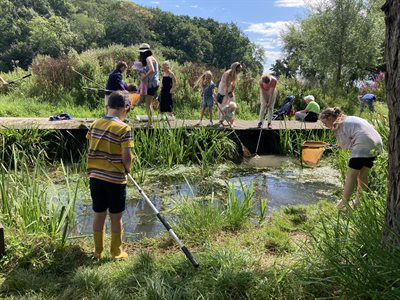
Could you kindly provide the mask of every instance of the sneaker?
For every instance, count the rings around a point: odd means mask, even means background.
[[[224,128],[223,122],[220,121],[219,126],[220,128]]]
[[[261,122],[259,122],[257,126],[257,128],[261,129],[263,127],[263,123]]]
[[[268,123],[267,127],[268,129],[272,129],[272,127],[271,123]]]
[[[207,126],[209,127],[213,126],[213,122],[211,120]]]

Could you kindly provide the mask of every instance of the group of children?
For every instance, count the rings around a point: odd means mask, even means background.
[[[108,90],[116,89],[120,91],[110,91],[106,98],[106,115],[94,122],[90,127],[87,134],[89,145],[87,168],[87,172],[90,179],[90,190],[94,214],[93,223],[93,234],[95,246],[94,257],[98,259],[103,256],[105,233],[104,223],[108,212],[111,220],[111,241],[110,252],[113,259],[125,258],[129,255],[122,249],[122,213],[125,208],[127,175],[131,170],[133,140],[131,127],[124,121],[133,104],[128,93],[121,90],[127,90],[128,86],[122,82],[122,74],[127,68],[127,64],[122,62],[117,64],[117,68],[110,75],[107,84]],[[382,140],[378,132],[366,120],[356,117],[344,115],[339,107],[324,109],[318,117],[326,127],[333,130],[339,142],[339,147],[351,150],[342,201],[338,205],[338,210],[349,206],[352,193],[357,185],[357,196],[353,205],[359,204],[360,193],[368,188],[368,173],[382,147]],[[214,102],[220,111],[220,127],[226,119],[230,126],[234,126],[234,114],[236,107],[234,96],[236,81],[242,68],[240,63],[234,62],[229,70],[225,71],[218,86],[218,93],[214,95],[215,84],[212,80],[212,73],[208,71],[204,72],[196,82],[195,87],[201,89],[203,98],[198,125],[200,124],[207,109],[210,120],[209,125],[213,125],[212,116]],[[152,55],[148,44],[142,44],[140,48],[141,54],[141,62],[134,65],[134,69],[138,72],[141,82],[139,86],[139,92],[141,96],[145,97],[146,107],[152,106],[152,102],[159,86],[158,73],[158,63]],[[261,103],[259,128],[262,128],[265,114],[268,109],[268,128],[271,128],[272,112],[276,98],[276,88],[277,80],[273,76],[265,75],[260,79],[260,99]],[[172,113],[172,95],[176,86],[175,75],[171,72],[169,63],[165,61],[162,65],[163,74],[160,107],[162,112]],[[315,98],[310,95],[305,98],[308,105],[305,111],[300,111],[298,115],[312,112],[311,102],[315,102]]]

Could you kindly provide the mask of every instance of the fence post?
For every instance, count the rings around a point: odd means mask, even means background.
[[[4,255],[5,251],[5,246],[4,233],[4,229],[2,224],[0,222],[0,257],[2,257]]]

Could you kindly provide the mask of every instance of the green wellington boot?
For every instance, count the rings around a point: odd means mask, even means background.
[[[101,259],[102,257],[103,248],[105,236],[105,232],[103,231],[94,231],[93,234],[94,241],[95,245],[94,256],[95,259]]]
[[[124,259],[128,257],[128,255],[122,248],[122,231],[120,232],[112,232],[111,235],[111,250],[110,248],[111,255],[113,259]]]

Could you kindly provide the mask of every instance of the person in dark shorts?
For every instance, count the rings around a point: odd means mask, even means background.
[[[145,74],[141,75],[140,81],[147,81],[147,92],[144,97],[145,99],[146,110],[148,117],[148,126],[151,127],[152,125],[152,118],[155,104],[155,100],[157,97],[157,91],[159,87],[160,82],[159,77],[158,62],[154,56],[149,44],[145,43],[141,43],[139,47],[139,52],[140,54],[139,58],[141,63],[145,70]]]
[[[122,248],[122,233],[123,229],[122,220],[122,213],[125,209],[127,174],[130,170],[131,166],[132,156],[131,150],[133,146],[132,131],[130,127],[124,122],[125,118],[131,107],[131,102],[128,92],[120,91],[110,93],[107,105],[107,115],[93,122],[86,136],[89,142],[89,147],[87,165],[87,172],[89,177],[90,189],[94,214],[93,223],[93,233],[95,246],[94,257],[98,259],[102,257],[105,234],[104,227],[105,219],[108,211],[111,223],[111,255],[113,259],[125,258],[129,255]]]
[[[360,193],[368,188],[368,174],[373,165],[376,155],[381,152],[383,143],[381,137],[372,125],[365,120],[361,118],[353,116],[345,116],[339,108],[335,107],[323,110],[320,114],[320,120],[325,126],[333,130],[336,137],[339,143],[339,147],[351,150],[349,163],[345,181],[343,196],[343,200],[338,203],[337,209],[345,209],[349,204],[349,200],[357,184],[357,190],[356,199],[351,203],[354,207],[359,204]]]

